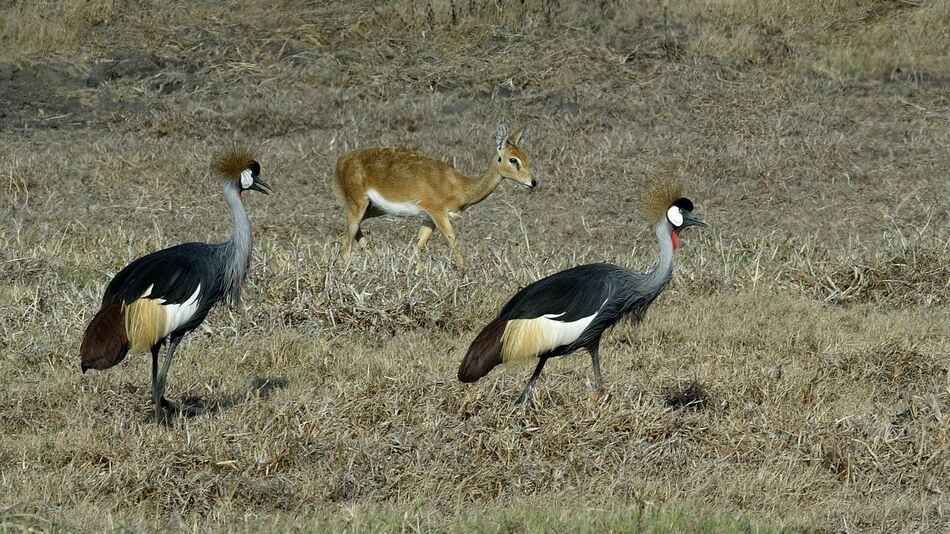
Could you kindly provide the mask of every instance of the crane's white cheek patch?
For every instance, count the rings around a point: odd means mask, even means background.
[[[502,361],[507,363],[524,359],[534,358],[545,352],[561,346],[567,345],[577,340],[584,331],[596,317],[597,313],[568,323],[552,319],[564,314],[552,314],[533,319],[524,319],[512,320],[507,323],[502,339]]]
[[[394,202],[386,199],[376,191],[372,189],[367,189],[367,196],[374,205],[386,213],[393,216],[404,217],[418,215],[421,213],[421,209],[415,203],[407,202]]]
[[[245,169],[241,174],[241,185],[243,189],[249,189],[253,184],[253,178],[252,173],[250,169]]]
[[[668,209],[667,216],[669,221],[673,226],[678,227],[682,226],[683,221],[683,217],[680,208],[673,206]]]

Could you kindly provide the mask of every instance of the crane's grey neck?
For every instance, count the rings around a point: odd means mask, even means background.
[[[661,291],[668,283],[672,275],[674,251],[671,235],[673,228],[666,218],[662,218],[656,225],[655,230],[660,250],[660,258],[654,270],[649,273],[645,281],[646,288],[656,291]]]
[[[239,188],[236,182],[229,180],[224,183],[224,197],[230,208],[234,223],[234,229],[230,240],[223,244],[223,289],[224,295],[230,305],[237,305],[240,301],[242,286],[248,270],[252,246],[250,222],[244,207]]]

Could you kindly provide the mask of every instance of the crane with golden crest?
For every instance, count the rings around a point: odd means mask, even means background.
[[[640,323],[653,302],[666,288],[672,276],[674,254],[678,247],[681,232],[691,226],[708,226],[693,213],[693,202],[684,197],[680,184],[657,184],[645,199],[646,212],[655,223],[655,233],[659,246],[659,261],[650,273],[637,273],[619,266],[603,263],[583,265],[562,271],[532,283],[515,294],[502,309],[497,317],[481,330],[472,343],[458,370],[458,379],[465,383],[475,382],[500,364],[537,359],[537,364],[517,402],[522,403],[529,399],[547,359],[585,349],[591,356],[595,390],[602,389],[599,349],[601,338],[605,331],[625,317]]]
[[[212,168],[224,179],[223,193],[234,221],[233,234],[228,241],[219,244],[185,243],[161,250],[136,259],[121,270],[107,285],[100,308],[86,328],[80,350],[82,372],[90,369],[105,370],[121,362],[129,352],[150,351],[152,356],[151,381],[156,420],[161,421],[166,408],[172,407],[164,396],[168,371],[177,347],[184,336],[199,326],[216,303],[223,299],[234,305],[239,302],[242,288],[249,266],[252,247],[251,227],[244,203],[244,194],[250,190],[269,194],[270,188],[261,177],[261,167],[249,151],[242,149],[228,149],[217,155]],[[167,342],[165,358],[159,371],[159,353]]]
[[[385,215],[400,217],[420,217],[423,221],[417,237],[416,249],[423,250],[436,227],[448,240],[456,264],[463,265],[464,259],[450,217],[458,216],[463,210],[482,201],[492,193],[505,178],[529,189],[536,187],[538,182],[533,178],[526,155],[518,146],[523,141],[524,129],[511,134],[506,126],[498,125],[495,134],[496,157],[479,177],[470,177],[460,172],[448,163],[412,150],[396,148],[369,148],[352,151],[340,157],[335,170],[335,184],[345,207],[346,227],[343,234],[341,255],[344,261],[344,268],[349,265],[353,241],[362,241],[361,224],[364,220]]]

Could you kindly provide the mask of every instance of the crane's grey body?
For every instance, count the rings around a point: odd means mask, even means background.
[[[677,199],[670,208],[670,215],[676,217],[680,224],[673,224],[667,216],[659,219],[654,228],[659,247],[659,259],[653,270],[647,273],[639,273],[611,264],[588,264],[561,271],[533,283],[517,292],[502,309],[497,318],[484,328],[472,343],[459,369],[459,381],[474,382],[499,364],[537,357],[538,363],[518,402],[526,400],[546,361],[550,358],[569,354],[584,348],[591,354],[595,386],[600,389],[602,382],[599,358],[599,343],[604,332],[622,319],[642,320],[650,306],[668,285],[672,275],[674,254],[680,230],[689,225],[706,225],[691,214],[692,204],[686,199]]]
[[[655,229],[660,251],[660,258],[653,270],[648,273],[637,273],[625,268],[611,265],[607,273],[607,284],[611,291],[605,303],[589,326],[573,344],[558,352],[565,354],[581,348],[591,349],[596,347],[603,332],[619,321],[628,318],[638,322],[643,319],[649,307],[666,288],[672,276],[674,252],[671,237],[672,227],[665,219],[658,222]]]
[[[227,241],[210,247],[211,252],[210,261],[205,272],[214,274],[216,283],[201,295],[200,313],[190,321],[187,328],[182,328],[168,335],[169,342],[161,372],[157,374],[158,358],[161,342],[152,348],[153,401],[156,407],[156,419],[160,418],[160,410],[170,406],[164,397],[168,371],[178,345],[184,335],[201,324],[214,305],[224,297],[230,306],[239,305],[242,287],[248,271],[252,249],[252,240],[250,222],[245,209],[239,186],[236,182],[228,180],[223,185],[225,199],[231,211],[234,227],[231,238]],[[184,285],[191,285],[196,282],[192,280],[183,280]]]
[[[538,363],[518,401],[523,403],[530,394],[548,358],[570,354],[581,349],[586,349],[591,354],[595,386],[596,390],[602,388],[602,376],[599,357],[599,345],[603,333],[619,321],[626,319],[641,322],[651,305],[667,286],[672,276],[674,251],[671,235],[673,228],[666,219],[661,219],[654,227],[659,246],[660,257],[654,269],[648,273],[639,273],[612,264],[593,264],[577,267],[551,276],[575,278],[575,284],[582,284],[579,288],[586,293],[586,297],[594,297],[593,303],[599,301],[603,303],[598,309],[588,308],[582,314],[595,316],[588,327],[571,343],[556,347],[540,355]],[[539,312],[547,307],[534,301],[532,317],[518,317],[531,319],[545,315]],[[591,279],[602,283],[600,290],[589,287]],[[529,293],[522,296],[526,301],[533,300]]]
[[[259,178],[260,166],[247,152],[234,150],[222,153],[214,167],[227,178],[223,185],[223,195],[230,209],[234,226],[230,239],[220,244],[187,243],[174,246],[140,257],[123,268],[110,282],[105,291],[101,308],[87,328],[81,349],[83,372],[90,368],[103,370],[118,364],[130,350],[150,350],[152,355],[152,394],[158,420],[168,404],[164,397],[167,374],[178,345],[183,336],[200,325],[215,304],[223,299],[233,305],[240,303],[242,286],[248,271],[252,247],[250,222],[244,206],[243,193],[249,189],[269,193],[269,186]],[[167,349],[160,373],[158,368],[159,352],[167,341]]]

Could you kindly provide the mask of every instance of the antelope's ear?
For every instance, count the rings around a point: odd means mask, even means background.
[[[508,127],[504,124],[500,124],[496,127],[495,136],[496,146],[499,153],[503,150],[507,141],[508,137],[509,131]]]
[[[526,127],[524,127],[509,136],[507,140],[507,143],[514,146],[520,146],[520,145],[524,139],[524,135],[526,131]]]

